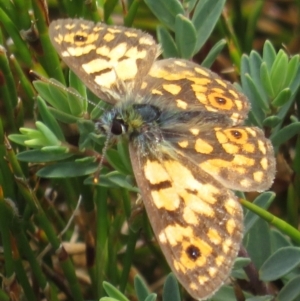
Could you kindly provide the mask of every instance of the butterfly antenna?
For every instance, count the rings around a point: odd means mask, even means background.
[[[106,137],[106,139],[103,147],[101,156],[99,164],[96,172],[95,172],[93,180],[94,184],[100,183],[99,182],[99,180],[100,172],[102,168],[105,156],[108,148],[109,142],[111,138],[112,134],[113,133],[109,132]]]
[[[87,99],[80,94],[74,89],[65,87],[59,82],[54,79],[49,79],[39,74],[32,70],[30,70],[30,74],[36,79],[56,87],[73,95],[80,98],[81,99],[86,101],[95,107],[99,106],[99,104],[95,104],[95,103]],[[99,177],[101,169],[102,168],[106,152],[108,147],[109,141],[112,135],[111,133],[108,133],[102,152],[101,158],[96,172],[95,173],[93,181],[95,184],[99,182]],[[103,111],[103,108],[99,108],[102,109]]]
[[[64,85],[52,78],[49,79],[43,76],[32,70],[29,71],[30,75],[32,75],[35,79],[39,80],[56,87],[73,95],[76,97],[80,98],[82,100],[87,101],[87,102],[95,107],[99,106],[99,105],[88,99],[87,99],[79,93],[74,89],[70,87],[69,88],[64,86]],[[102,108],[101,108],[102,110],[104,109]]]

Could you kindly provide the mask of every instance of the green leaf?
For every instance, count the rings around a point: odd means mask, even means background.
[[[263,86],[267,94],[270,98],[273,98],[275,93],[274,94],[273,86],[271,81],[270,74],[268,69],[267,64],[266,62],[262,62],[261,66],[260,67],[260,78]]]
[[[249,56],[245,54],[243,54],[241,58],[241,76],[245,76],[246,74],[250,74],[250,69]]]
[[[244,269],[232,269],[230,275],[230,277],[237,279],[244,280],[248,281],[248,277],[245,272]]]
[[[53,132],[43,123],[39,121],[38,120],[35,124],[38,130],[41,132],[48,143],[49,145],[56,146],[60,146],[61,144],[61,143],[57,138]]]
[[[28,138],[25,135],[21,134],[12,134],[8,136],[9,140],[19,145],[21,145],[26,146],[26,142]]]
[[[153,293],[149,295],[148,295],[144,301],[155,301],[157,298],[157,294]]]
[[[251,105],[251,110],[249,114],[250,115],[252,116],[253,120],[255,120],[255,124],[259,126],[260,127],[262,127],[262,121],[265,117],[265,114],[263,110],[266,110],[265,103],[262,98],[252,79],[249,74],[247,74],[241,78],[245,79],[243,81],[243,89],[245,93],[248,97],[250,101]]]
[[[300,247],[285,247],[280,249],[267,259],[261,267],[259,271],[260,279],[264,281],[272,281],[280,278],[285,275],[289,273],[299,265],[300,265]]]
[[[263,127],[264,126],[272,128],[278,125],[282,120],[283,119],[281,119],[277,116],[271,115],[273,116],[270,116],[264,119],[263,123]]]
[[[20,143],[33,148],[38,148],[46,146],[59,146],[62,144],[61,143],[51,131],[48,127],[41,122],[37,121],[36,124],[37,129],[25,128],[21,128],[19,129],[22,134],[23,134],[24,138],[20,136],[16,135],[12,135],[11,134],[10,139],[17,139],[16,143]]]
[[[102,115],[104,110],[106,110],[100,105],[96,105],[92,110],[90,113],[90,119],[92,120],[96,120]]]
[[[163,295],[162,297],[163,301],[171,301],[169,300],[176,301],[181,301],[178,283],[176,278],[173,273],[170,273],[167,277],[167,278],[164,285],[163,291]]]
[[[247,266],[251,261],[251,259],[249,258],[240,257],[236,258],[236,259],[234,263],[233,269],[238,270],[236,269],[241,269]]]
[[[105,142],[107,139],[104,135],[98,134],[96,134],[95,129],[95,124],[90,120],[86,120],[82,119],[77,121],[77,124],[80,135],[78,143],[80,151],[84,151],[86,149],[93,149],[101,154],[102,150],[103,145],[104,147]]]
[[[60,84],[56,84],[58,83],[52,79],[53,84],[51,83],[46,83],[42,81],[34,81],[33,84],[36,89],[41,97],[48,103],[55,108],[61,111],[66,113],[71,114],[67,98],[66,88]]]
[[[223,49],[226,44],[227,43],[225,39],[222,39],[214,45],[209,52],[206,57],[201,64],[201,66],[208,68],[212,67],[211,66],[214,62],[220,53]]]
[[[297,73],[292,83],[291,82],[290,88],[292,92],[292,94],[296,93],[298,90],[300,86],[300,68],[298,68]]]
[[[268,223],[261,219],[260,218],[248,232],[248,234],[244,237],[245,245],[249,255],[257,269],[260,268],[262,265],[271,254],[271,242],[270,231]]]
[[[49,84],[41,80],[36,80],[32,82],[32,83],[34,87],[37,91],[40,97],[44,99],[47,103],[51,104],[52,98],[51,94],[49,90]]]
[[[276,57],[276,53],[275,49],[272,44],[269,40],[267,40],[264,45],[263,50],[263,61],[266,62],[267,67],[269,72],[271,72],[271,69]]]
[[[286,104],[281,107],[278,107],[277,113],[276,115],[280,120],[281,118],[281,122],[275,127],[271,136],[273,136],[277,134],[280,129],[281,131],[281,127],[284,120],[286,118],[289,111],[291,107],[294,103],[294,99],[292,97]],[[275,144],[274,146],[276,147]],[[300,73],[299,74],[300,76]],[[300,77],[299,78],[300,80]]]
[[[232,286],[223,285],[216,293],[213,297],[212,301],[231,301],[236,300],[236,296]],[[245,297],[250,296],[250,294],[245,292],[243,292]]]
[[[176,17],[175,22],[175,38],[176,44],[180,54],[180,57],[187,59],[191,58],[194,52],[196,44],[197,38],[196,34],[196,30],[193,24],[189,19],[184,16],[180,14],[179,13]]]
[[[123,163],[124,168],[125,166],[124,172],[127,174],[133,174],[133,172],[131,164],[129,152],[128,141],[124,140],[120,140],[117,145],[117,149],[120,157]]]
[[[276,229],[271,229],[271,233],[272,251],[274,252],[279,249],[284,247],[291,246],[292,244],[289,238],[281,232]]]
[[[95,132],[90,132],[87,137],[82,137],[82,135],[81,134],[82,140],[80,138],[80,149],[82,148],[84,149],[85,144],[89,144],[93,145],[92,148],[97,148],[97,152],[100,153],[103,151],[103,147],[107,139],[107,137],[103,135],[94,133]],[[100,149],[98,149],[98,146],[100,146]]]
[[[267,94],[262,84],[261,76],[261,72],[260,71],[262,63],[262,59],[260,55],[255,51],[251,51],[250,55],[249,56],[249,61],[250,75],[254,83],[256,88],[258,91],[261,98],[264,103],[264,108],[268,108],[268,101]]]
[[[52,164],[41,169],[37,172],[38,177],[49,178],[69,178],[80,176],[93,174],[98,168],[98,163],[94,162],[75,162],[72,161],[68,162],[58,163]]]
[[[265,114],[262,108],[265,108],[265,103],[261,96],[260,95],[258,90],[255,85],[255,84],[250,75],[251,72],[250,67],[249,57],[246,55],[242,55],[241,64],[241,78],[242,88],[244,92],[247,96],[248,97],[251,104],[251,110],[249,113],[249,117],[248,117],[252,122],[260,127],[262,127],[262,121],[265,117]]]
[[[58,139],[63,142],[65,141],[65,138],[61,129],[58,123],[50,112],[49,109],[43,99],[39,96],[38,95],[37,100],[38,110],[40,114],[42,119],[46,126],[48,126]]]
[[[62,85],[60,89],[64,91],[66,94],[66,101],[68,104],[69,108],[68,112],[72,115],[77,116],[82,116],[82,113],[86,111],[87,109],[87,102],[86,98],[87,98],[86,88],[82,81],[75,75],[75,73],[70,70],[69,71],[69,81],[70,87],[66,87]],[[52,79],[51,82],[53,83],[54,81],[54,86],[57,86],[57,82]]]
[[[147,286],[143,280],[139,275],[136,275],[134,279],[134,285],[137,297],[139,301],[144,301],[146,298],[150,293]]]
[[[281,129],[276,133],[270,137],[271,140],[273,145],[277,147],[278,147],[291,138],[297,134],[299,134],[300,132],[300,122],[297,122],[290,124]]]
[[[123,162],[124,162],[120,156],[119,152],[114,149],[108,149],[105,156],[110,165],[115,169],[124,174],[127,174],[131,171],[129,170],[128,170],[127,166],[125,166]],[[127,158],[129,162],[129,157],[127,157]]]
[[[195,50],[195,52],[198,52],[207,40],[211,34],[221,14],[226,1],[227,0],[217,0],[213,1],[209,0],[202,0],[198,2],[193,15],[192,21],[196,30],[197,36],[198,38]],[[167,2],[169,1],[164,1]]]
[[[295,78],[298,70],[299,70],[300,64],[299,66],[300,61],[299,60],[300,56],[298,55],[294,55],[290,60],[288,64],[288,68],[286,78],[286,80],[284,84],[284,87],[287,87],[291,85]]]
[[[282,106],[287,103],[290,99],[292,95],[290,88],[286,88],[282,90],[279,93],[272,102],[272,105],[276,107]]]
[[[300,284],[299,286],[300,280],[300,275],[297,276],[293,278],[285,284],[283,288],[282,288],[277,296],[277,300],[280,301],[294,301],[299,300],[300,296]]]
[[[67,153],[64,151],[60,152],[47,152],[40,150],[29,150],[17,154],[17,159],[23,162],[40,163],[44,163],[58,161],[63,160],[69,158],[73,156],[73,154]]]
[[[67,93],[67,98],[70,110],[71,115],[78,116],[82,116],[83,111],[84,107],[88,107],[86,106],[84,106],[84,98],[80,95],[79,95],[77,91],[71,88],[68,88]]]
[[[81,96],[81,99],[85,99],[87,98],[87,94],[86,87],[83,83],[73,71],[69,70],[69,83],[70,87],[68,90],[74,91],[71,89],[74,88],[75,90],[75,94],[78,94],[77,97]],[[84,109],[85,111],[86,109],[86,108]],[[83,110],[83,108],[81,109]]]
[[[252,77],[248,74],[245,75],[245,76],[249,86],[252,90],[252,92],[249,97],[250,98],[251,96],[251,104],[262,109],[258,111],[256,108],[256,113],[265,111],[268,111],[269,107],[266,101],[264,101],[264,99],[263,95],[261,95],[258,87],[255,83]],[[259,116],[261,116],[261,113],[259,113],[258,117]]]
[[[162,47],[163,52],[163,56],[164,58],[168,58],[179,57],[179,53],[178,52],[177,47],[173,38],[169,32],[165,27],[159,26],[157,28],[157,35],[159,43]]]
[[[69,148],[65,146],[45,146],[41,148],[42,151],[46,153],[50,153],[57,154],[67,153],[69,150]]]
[[[109,173],[108,173],[104,176],[105,175],[101,175],[100,178],[98,185],[106,187],[116,187],[120,188],[121,187],[126,189],[130,191],[137,192],[137,188],[135,187],[133,182],[133,178],[120,173],[117,171],[113,171]],[[108,182],[104,180],[108,180],[110,182]]]
[[[78,117],[76,117],[70,114],[54,108],[53,107],[49,107],[48,109],[55,118],[59,121],[63,123],[68,124],[76,123],[78,119]]]
[[[50,92],[51,98],[51,103],[53,106],[55,108],[61,111],[69,114],[72,115],[72,112],[69,104],[68,97],[68,92],[66,87],[61,88],[54,85],[49,85],[48,87]]]
[[[159,21],[174,31],[175,29],[175,20],[177,15],[180,14],[184,14],[184,10],[180,1],[176,0],[167,0],[169,1],[161,0],[145,0],[146,5],[148,6],[153,13],[158,19]]]
[[[103,283],[103,287],[108,295],[110,296],[108,297],[114,298],[119,301],[129,301],[119,290],[109,283],[105,281]]]
[[[64,113],[80,117],[83,113],[86,106],[86,99],[78,93],[78,91],[72,88],[67,88],[57,81],[53,79],[50,79],[49,82],[41,81],[42,80],[34,81],[33,83],[40,96],[41,97],[54,108]],[[79,80],[75,83],[75,75],[69,77],[72,79],[72,84],[76,85],[76,88],[83,90],[80,85],[79,82],[82,84]]]
[[[274,95],[276,95],[280,92],[283,87],[284,82],[285,84],[287,72],[288,66],[288,57],[286,53],[282,50],[281,49],[278,53],[271,69],[270,76],[274,92]]]

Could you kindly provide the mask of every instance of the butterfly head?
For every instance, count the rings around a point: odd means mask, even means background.
[[[161,110],[155,105],[132,103],[134,104],[119,107],[117,106],[103,114],[100,119],[95,122],[96,131],[103,133],[109,141],[119,137],[121,138],[125,137],[139,149],[142,154],[146,155],[154,151],[156,147],[162,140],[162,134],[160,128],[160,124]]]

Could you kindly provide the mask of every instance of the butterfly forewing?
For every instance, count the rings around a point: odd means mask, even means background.
[[[164,97],[164,101],[168,100],[175,103],[179,110],[189,110],[215,112],[228,116],[232,121],[232,125],[240,124],[246,117],[250,107],[245,95],[241,93],[230,83],[221,79],[217,74],[192,62],[180,59],[167,59],[157,61],[154,63],[149,73],[143,82],[142,88],[140,92],[143,95],[151,94]]]
[[[153,38],[139,30],[115,26],[108,26],[105,24],[82,20],[65,19],[52,22],[49,28],[49,32],[52,43],[62,58],[66,63],[84,82],[92,92],[105,101],[112,103],[116,103],[129,93],[135,94],[140,87],[142,79],[148,72],[159,53],[159,49]]]

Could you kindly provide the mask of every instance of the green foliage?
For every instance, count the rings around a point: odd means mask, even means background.
[[[181,301],[179,290],[178,283],[174,275],[171,272],[167,277],[163,288],[162,299],[164,301],[170,301],[168,300],[176,301]],[[137,276],[134,279],[134,285],[137,296],[137,301],[157,301],[157,295],[149,292],[147,286],[141,277]],[[101,301],[128,301],[125,295],[124,295],[116,288],[110,284],[104,281],[103,285],[105,290],[109,297],[104,297],[99,300]]]
[[[241,68],[241,77],[242,87],[251,102],[252,108],[249,117],[251,122],[261,127],[266,123],[271,125],[270,120],[275,120],[276,127],[273,128],[271,138],[274,146],[277,147],[298,133],[298,127],[294,125],[292,131],[289,129],[285,132],[281,125],[286,117],[289,109],[294,102],[295,96],[300,84],[300,66],[299,55],[295,55],[289,59],[286,53],[282,49],[277,53],[270,42],[266,41],[264,45],[262,57],[257,51],[251,51],[249,56],[243,54]],[[286,137],[286,132],[290,132],[292,134]],[[278,137],[284,138],[284,141]]]
[[[98,183],[94,179],[106,139],[94,131],[94,122],[108,106],[92,95],[72,72],[66,72],[50,42],[48,34],[48,10],[41,1],[5,1],[0,2],[0,62],[1,78],[0,89],[1,109],[0,132],[0,231],[3,254],[0,300],[8,300],[11,294],[22,300],[57,300],[57,295],[63,292],[68,300],[127,301],[132,294],[140,301],[174,301],[187,300],[186,294],[179,287],[173,274],[168,276],[161,294],[151,293],[147,283],[158,281],[157,275],[166,275],[169,270],[155,242],[146,218],[142,214],[136,217],[132,202],[138,192],[132,172],[126,141],[122,141],[106,152]],[[299,55],[288,54],[299,52],[299,43],[292,27],[296,22],[283,24],[287,17],[275,21],[277,31],[270,33],[261,25],[267,12],[263,1],[251,1],[171,0],[131,0],[126,8],[123,24],[154,31],[161,45],[163,57],[180,57],[191,59],[207,67],[214,66],[215,70],[230,68],[233,63],[240,74],[240,88],[249,98],[252,108],[247,122],[265,129],[274,146],[279,164],[279,180],[273,187],[279,194],[264,192],[249,202],[240,194],[242,204],[245,209],[244,234],[242,257],[237,258],[231,276],[237,280],[247,301],[273,300],[275,293],[267,289],[266,283],[271,281],[274,288],[279,283],[277,299],[281,301],[298,300],[300,295],[300,248],[299,220],[300,178],[300,132],[299,109],[300,64]],[[119,1],[76,1],[48,1],[51,19],[58,16],[81,17],[112,24],[123,18]],[[87,283],[75,273],[80,266],[68,248],[74,236],[79,246],[84,245],[81,256],[88,260],[85,267]],[[232,286],[224,285],[210,300],[231,301],[236,300]],[[46,77],[33,81],[27,70],[33,70]],[[131,276],[135,266],[145,278]],[[295,5],[291,8],[299,12],[298,1],[289,1]],[[243,284],[246,280],[252,287],[251,293]],[[229,79],[237,81],[237,76],[230,74]],[[282,49],[283,43],[294,48]],[[261,36],[268,36],[267,40],[261,43]]]

